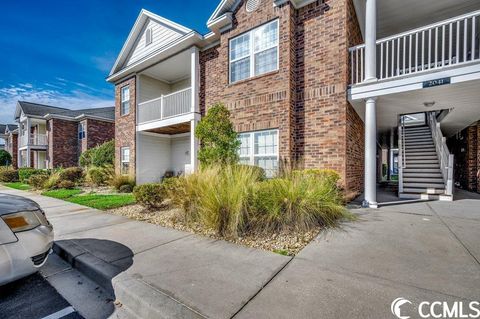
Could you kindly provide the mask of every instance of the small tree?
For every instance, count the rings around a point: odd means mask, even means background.
[[[11,165],[12,162],[12,158],[10,154],[5,150],[0,150],[0,166],[6,166]]]
[[[195,131],[196,137],[200,140],[201,146],[198,154],[198,158],[202,166],[208,166],[214,164],[233,164],[237,163],[239,159],[238,154],[238,150],[240,146],[240,142],[238,139],[238,134],[236,133],[230,120],[230,113],[226,107],[220,103],[218,103],[209,108],[206,116],[200,121]]]

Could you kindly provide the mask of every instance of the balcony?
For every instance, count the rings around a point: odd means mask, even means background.
[[[31,134],[23,136],[20,139],[20,147],[31,146],[33,146],[46,147],[48,143],[47,135],[45,134]]]
[[[158,98],[143,102],[138,104],[138,124],[143,124],[151,122],[180,116],[191,112],[192,98],[192,90],[190,87],[167,95],[163,95]]]
[[[480,41],[479,37],[480,31],[480,11],[475,11],[470,13],[385,38],[381,39],[376,42],[377,63],[376,74],[378,81],[382,81],[446,69],[480,62]],[[351,67],[350,82],[353,86],[365,82],[365,44],[349,48]]]

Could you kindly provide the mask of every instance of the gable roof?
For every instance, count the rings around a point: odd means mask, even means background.
[[[18,125],[14,124],[6,124],[6,128],[5,132],[13,132],[17,130],[18,129]]]
[[[241,0],[222,0],[217,7],[213,13],[210,17],[207,22],[207,26],[209,26],[217,20],[222,16],[228,13],[232,14],[241,2]]]
[[[6,129],[7,125],[3,124],[0,124],[0,135],[5,134]]]
[[[166,26],[177,32],[183,36],[195,32],[195,31],[146,10],[142,9],[139,14],[127,38],[109,74],[109,77],[118,72],[127,60],[137,41],[139,36],[142,32],[145,25],[149,19]]]
[[[15,115],[15,119],[19,118],[21,114],[21,110],[26,116],[35,117],[42,117],[50,113],[61,112],[69,109],[64,108],[52,106],[24,101],[18,101],[16,110]]]

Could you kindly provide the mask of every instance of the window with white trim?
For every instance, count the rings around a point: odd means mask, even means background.
[[[229,73],[230,83],[232,83],[245,79],[273,71],[278,70],[279,66],[278,58],[279,52],[278,43],[279,45],[279,21],[275,20],[247,32],[230,40],[229,45]]]
[[[85,127],[85,123],[79,123],[78,128],[78,139],[81,140],[85,138],[86,136]]]
[[[279,159],[278,152],[278,130],[266,130],[264,131],[248,132],[239,134],[240,145],[239,152],[240,162],[243,164],[259,166],[265,170],[266,176],[270,178],[275,176],[278,170],[278,163]]]
[[[130,108],[130,92],[128,84],[127,86],[121,88],[121,108],[120,113],[122,116],[125,115],[129,114]]]
[[[153,36],[152,31],[152,27],[151,29],[150,27],[146,29],[145,34],[145,46],[147,46],[152,43]]]
[[[121,174],[126,175],[130,174],[129,173],[130,163],[130,151],[129,147],[121,147]]]

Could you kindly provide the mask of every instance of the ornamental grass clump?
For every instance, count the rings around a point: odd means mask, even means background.
[[[267,231],[273,231],[293,229],[305,231],[317,226],[333,226],[337,220],[348,215],[343,205],[343,199],[341,190],[337,185],[339,178],[338,174],[319,170],[315,172],[309,171],[293,171],[284,173],[282,177],[265,181],[258,184],[255,190],[251,205],[252,223],[256,229]]]

